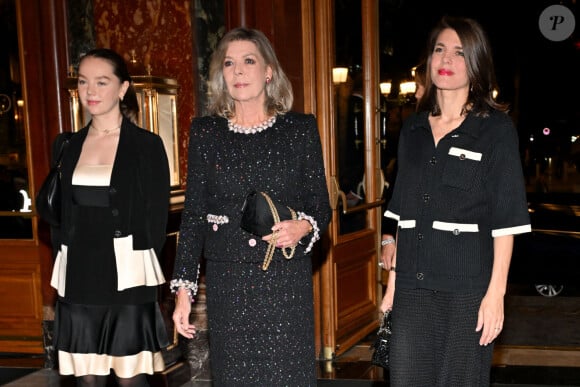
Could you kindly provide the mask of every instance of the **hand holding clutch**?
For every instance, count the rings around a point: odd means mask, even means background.
[[[258,236],[262,236],[272,234],[272,237],[268,243],[268,249],[262,267],[263,271],[267,269],[273,257],[278,237],[276,232],[272,232],[272,227],[277,223],[283,220],[296,220],[297,216],[295,211],[289,207],[276,203],[264,192],[259,192],[252,190],[247,195],[242,210],[241,228],[249,232]],[[286,252],[286,248],[282,249],[285,258],[290,259],[294,256],[295,246],[290,248],[290,252]]]

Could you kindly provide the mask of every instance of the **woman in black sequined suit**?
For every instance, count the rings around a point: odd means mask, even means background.
[[[313,245],[326,228],[330,218],[330,211],[320,139],[314,116],[289,111],[293,99],[291,85],[283,71],[267,38],[260,31],[238,28],[225,35],[213,56],[210,68],[210,110],[214,115],[193,120],[189,140],[187,190],[176,261],[171,287],[177,295],[176,307],[173,318],[178,332],[189,339],[195,334],[195,328],[188,320],[192,301],[197,291],[200,257],[206,258],[207,307],[212,377],[215,386],[316,386],[314,339],[312,272],[311,253]],[[261,238],[240,229],[241,210],[246,194],[253,189],[267,192],[273,200],[295,209],[299,219],[279,222],[271,229],[279,234],[274,258],[266,271],[261,268],[271,235]],[[286,260],[281,248],[296,246],[294,257]]]

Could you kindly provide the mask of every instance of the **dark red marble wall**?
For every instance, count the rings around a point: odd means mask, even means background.
[[[145,69],[149,64],[152,69],[151,75],[175,78],[179,85],[177,104],[179,139],[179,150],[181,185],[185,185],[188,131],[191,120],[195,114],[194,71],[196,67],[195,49],[193,45],[191,10],[192,2],[185,0],[126,0],[120,1],[94,0],[94,22],[96,46],[111,48],[124,55],[126,60],[131,60],[131,51],[134,50],[138,65],[138,70],[133,70],[131,75],[146,75]]]

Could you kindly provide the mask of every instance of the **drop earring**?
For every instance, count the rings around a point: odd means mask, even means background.
[[[271,78],[270,77],[266,77],[266,84],[269,84],[271,80]]]

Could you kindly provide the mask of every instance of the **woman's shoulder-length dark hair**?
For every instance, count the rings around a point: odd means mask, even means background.
[[[239,27],[231,30],[224,35],[213,54],[210,63],[208,86],[208,109],[210,113],[227,118],[232,117],[235,113],[234,101],[228,92],[223,75],[223,63],[229,44],[235,41],[249,41],[255,44],[266,65],[272,69],[272,78],[266,86],[266,93],[265,110],[270,114],[284,114],[292,108],[293,100],[292,86],[281,66],[270,42],[266,36],[258,30]]]
[[[426,84],[425,96],[419,101],[418,110],[429,110],[433,116],[441,114],[436,97],[436,88],[431,79],[430,70],[432,56],[439,34],[446,29],[451,29],[456,32],[461,42],[470,86],[468,97],[463,111],[469,111],[479,116],[488,116],[491,110],[508,111],[508,105],[495,100],[493,96],[494,90],[498,91],[490,42],[482,26],[475,19],[461,17],[444,16],[433,29],[429,36],[426,49],[427,63]]]

